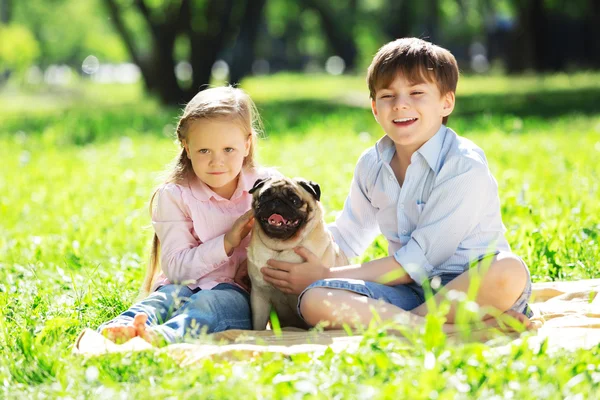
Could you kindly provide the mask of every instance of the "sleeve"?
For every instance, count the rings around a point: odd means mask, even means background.
[[[395,253],[394,257],[416,283],[420,284],[429,277],[434,267],[440,265],[453,255],[464,238],[479,224],[486,205],[490,198],[490,193],[497,191],[497,186],[486,164],[476,162],[467,159],[454,167],[448,166],[440,174],[428,200],[420,214],[418,221],[417,228],[413,231],[409,242]]]
[[[174,283],[187,284],[194,282],[226,263],[230,258],[226,253],[224,247],[224,235],[218,236],[203,243],[199,241],[193,230],[193,223],[188,209],[183,201],[181,188],[176,185],[166,185],[157,192],[156,204],[153,210],[152,224],[160,242],[161,250],[161,267],[168,280]]]
[[[376,218],[377,209],[372,204],[369,196],[368,185],[369,180],[375,182],[370,173],[376,165],[376,159],[367,152],[359,160],[355,169],[354,176],[351,183],[350,192],[347,197],[342,211],[334,223],[330,224],[328,227],[334,239],[344,254],[348,257],[354,257],[362,254],[380,232]]]

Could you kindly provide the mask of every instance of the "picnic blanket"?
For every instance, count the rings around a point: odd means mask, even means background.
[[[600,279],[562,282],[534,283],[531,306],[535,314],[533,319],[543,324],[536,332],[526,332],[531,342],[540,342],[548,338],[548,349],[566,348],[570,349],[594,347],[600,343]],[[174,344],[164,347],[159,351],[165,351],[185,364],[192,363],[205,357],[236,359],[248,358],[261,352],[274,352],[288,355],[298,353],[325,351],[328,347],[334,351],[349,350],[358,347],[362,338],[360,335],[350,336],[343,330],[337,330],[320,332],[292,329],[282,331],[279,336],[272,331],[255,331],[233,330],[207,335],[203,342]],[[117,345],[93,330],[87,329],[80,334],[75,343],[73,352],[84,355],[98,355],[107,353],[149,350],[152,346],[140,338],[134,338],[123,344]],[[460,342],[461,338],[456,335],[449,335],[449,339]],[[516,333],[510,335],[513,340],[519,339],[520,334]],[[489,336],[480,331],[482,340],[488,340]]]

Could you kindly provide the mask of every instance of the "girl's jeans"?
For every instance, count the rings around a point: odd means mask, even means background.
[[[229,283],[221,283],[210,290],[190,289],[186,286],[170,284],[161,287],[143,300],[134,304],[126,311],[112,320],[103,324],[98,329],[99,333],[107,325],[131,325],[135,315],[141,312],[149,316],[146,325],[156,332],[162,334],[168,343],[182,342],[186,339],[193,339],[198,337],[204,332],[209,333],[218,332],[230,329],[252,329],[249,294],[237,286]]]

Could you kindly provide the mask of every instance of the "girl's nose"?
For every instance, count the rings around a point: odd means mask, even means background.
[[[213,157],[211,157],[210,162],[211,165],[222,165],[223,163],[223,157],[219,155],[213,155]]]

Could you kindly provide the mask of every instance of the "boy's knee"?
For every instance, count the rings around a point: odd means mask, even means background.
[[[498,259],[491,267],[489,272],[493,274],[494,281],[502,288],[507,291],[522,293],[526,286],[528,277],[527,271],[525,266],[521,260],[518,257],[511,254]]]
[[[305,321],[310,325],[313,326],[326,319],[330,307],[327,307],[327,299],[329,296],[330,290],[325,288],[312,288],[305,292],[302,297],[300,303],[300,312]]]

